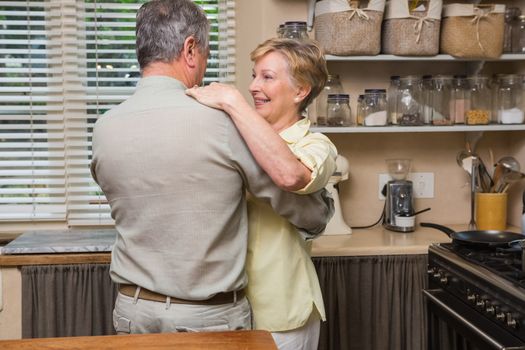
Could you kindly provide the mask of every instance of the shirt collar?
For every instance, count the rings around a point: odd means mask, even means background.
[[[150,76],[141,78],[137,84],[137,88],[145,88],[153,86],[157,88],[161,87],[162,88],[168,88],[187,89],[187,87],[180,81],[174,78],[166,76]]]
[[[302,118],[291,126],[281,131],[279,135],[288,143],[292,144],[298,142],[302,138],[309,132],[310,124],[310,120],[307,118]]]

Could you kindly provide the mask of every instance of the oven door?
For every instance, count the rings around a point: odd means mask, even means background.
[[[427,302],[428,324],[428,350],[482,350],[503,349],[508,350],[512,349],[516,350],[520,349],[525,350],[525,343],[511,334],[503,328],[463,303],[452,295],[441,289],[434,289],[430,290],[423,290]]]

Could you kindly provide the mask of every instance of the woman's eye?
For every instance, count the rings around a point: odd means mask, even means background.
[[[264,78],[265,80],[269,80],[272,79],[272,76],[268,75],[265,75]]]

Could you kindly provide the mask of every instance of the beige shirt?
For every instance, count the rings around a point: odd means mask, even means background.
[[[325,311],[320,287],[316,271],[310,256],[310,245],[300,236],[292,225],[278,214],[267,204],[257,199],[249,198],[249,237],[247,267],[248,279],[247,295],[253,310],[255,328],[273,331],[285,331],[300,327],[306,323],[314,308],[321,318],[325,321]],[[285,140],[292,151],[312,172],[312,180],[300,193],[314,192],[324,187],[335,170],[336,148],[328,138],[322,134],[309,132],[310,122],[306,119],[302,119],[291,127],[281,132],[280,136]]]
[[[208,299],[217,293],[243,289],[247,283],[244,266],[247,248],[247,228],[246,190],[270,205],[299,228],[303,235],[311,237],[321,233],[333,211],[333,201],[322,191],[306,196],[287,193],[278,189],[256,163],[229,117],[222,112],[202,105],[184,94],[185,85],[170,77],[156,76],[141,79],[134,94],[127,100],[107,113],[96,122],[93,135],[93,158],[91,166],[93,176],[107,197],[118,233],[112,253],[111,278],[118,283],[134,284],[165,295],[192,300]]]

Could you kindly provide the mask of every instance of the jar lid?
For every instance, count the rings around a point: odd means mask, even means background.
[[[392,75],[391,77],[390,75],[390,80],[399,80],[400,78],[400,76],[398,75]]]
[[[431,75],[423,75],[422,78],[424,80],[432,79],[433,76]]]
[[[452,79],[452,76],[446,75],[437,75],[432,78],[435,81],[448,81]]]
[[[498,77],[498,80],[502,83],[508,83],[512,84],[521,83],[522,79],[523,78],[519,75],[515,74],[509,74],[505,75]]]
[[[328,94],[328,100],[349,100],[350,96],[349,94]]]
[[[364,90],[365,94],[377,94],[386,93],[386,90],[384,89],[366,89]]]
[[[284,24],[285,27],[290,26],[305,26],[306,28],[307,23],[304,21],[286,21]]]
[[[467,79],[474,81],[485,81],[489,79],[487,76],[468,76]]]
[[[453,78],[456,79],[466,79],[467,77],[467,75],[453,75]]]

